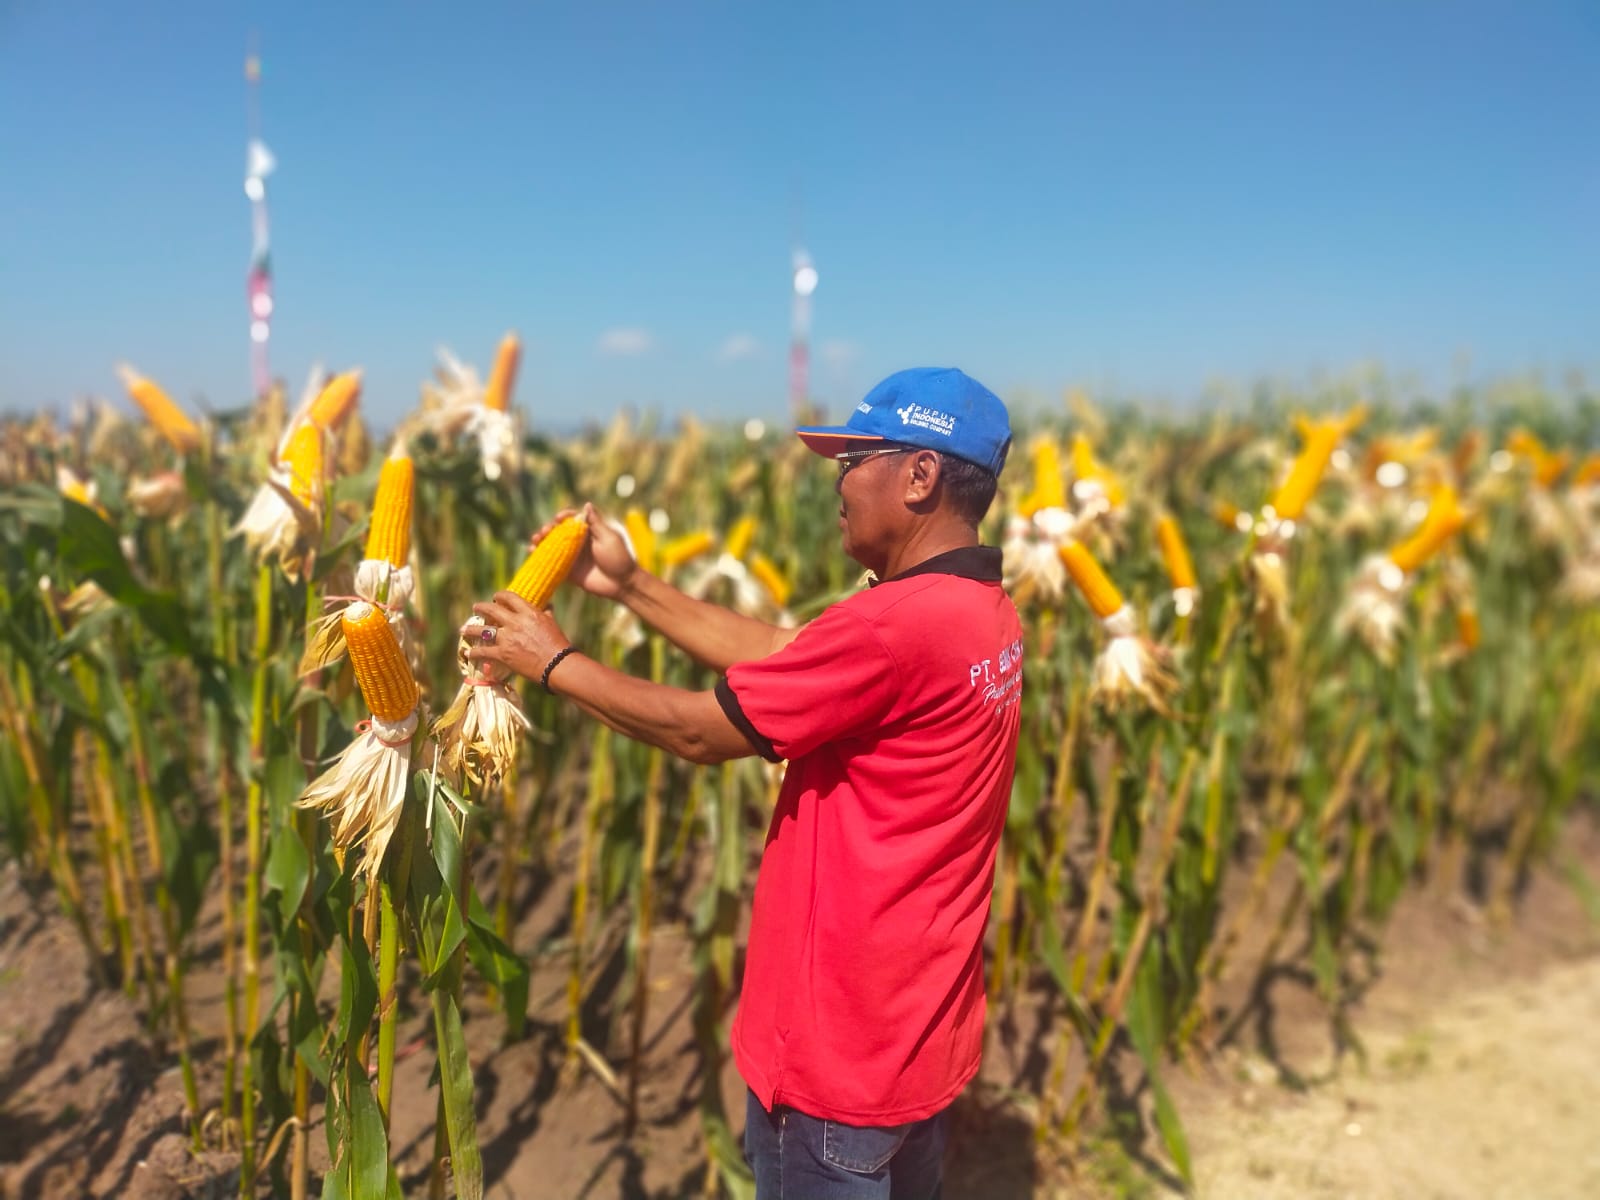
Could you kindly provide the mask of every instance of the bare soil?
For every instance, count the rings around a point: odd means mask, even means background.
[[[1166,1070],[1189,1134],[1199,1195],[1210,1200],[1377,1198],[1562,1200],[1600,1195],[1600,935],[1565,874],[1546,869],[1530,876],[1507,923],[1496,923],[1454,889],[1433,883],[1406,896],[1367,963],[1344,1037],[1340,1038],[1292,944],[1249,986],[1219,997],[1219,1028],[1230,1030],[1216,1054]],[[48,893],[9,863],[0,869],[0,1198],[122,1197],[199,1200],[237,1194],[237,1155],[189,1152],[175,1055],[153,1051],[137,1001],[93,986],[84,949]],[[698,1196],[707,1177],[699,1139],[688,932],[669,920],[655,936],[640,1127],[625,1139],[620,1104],[591,1070],[573,1070],[564,1053],[565,958],[554,940],[563,923],[567,888],[537,875],[525,880],[515,944],[534,956],[527,1036],[503,1045],[501,1021],[480,995],[467,1006],[488,1195],[503,1200]],[[1158,1197],[1181,1194],[1172,1168],[1148,1130],[1149,1096],[1131,1069],[1070,1160],[1037,1149],[1030,1092],[1045,1076],[1054,1045],[1035,998],[994,1013],[984,1073],[955,1109],[945,1194],[953,1200],[1006,1200],[1013,1197]],[[403,1014],[393,1136],[406,1194],[422,1193],[431,1156],[435,1105],[429,1020],[421,1009]],[[214,1106],[220,1094],[221,984],[214,913],[199,928],[189,986],[203,1101]],[[620,954],[600,957],[584,1034],[598,1046],[608,1044],[604,1001],[620,984]],[[1595,873],[1600,866],[1600,829],[1581,817],[1570,828],[1560,858]],[[720,1083],[736,1132],[742,1125],[742,1085],[730,1065]],[[311,1138],[313,1167],[328,1161],[320,1122]]]

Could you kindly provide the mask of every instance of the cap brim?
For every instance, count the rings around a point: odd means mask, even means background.
[[[831,458],[846,450],[851,441],[882,441],[887,440],[880,435],[867,434],[847,426],[828,426],[824,427],[804,427],[796,429],[796,433],[810,450],[822,456]]]

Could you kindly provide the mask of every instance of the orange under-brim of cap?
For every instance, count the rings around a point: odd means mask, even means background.
[[[847,450],[850,442],[869,441],[881,442],[887,440],[880,435],[867,434],[855,430],[834,428],[796,429],[797,436],[814,452],[822,456],[831,458]]]

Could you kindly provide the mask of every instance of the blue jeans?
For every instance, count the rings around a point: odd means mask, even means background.
[[[755,1174],[757,1200],[940,1200],[943,1155],[947,1136],[947,1110],[915,1123],[884,1127],[857,1127],[811,1116],[780,1104],[769,1114],[751,1092],[747,1096],[744,1154]]]

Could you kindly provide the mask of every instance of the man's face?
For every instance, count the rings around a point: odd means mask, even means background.
[[[851,558],[875,572],[881,571],[895,542],[904,512],[905,469],[909,453],[905,448],[868,440],[851,440],[845,451],[851,456],[840,463],[841,472],[835,488],[841,499],[839,518],[843,549]]]

